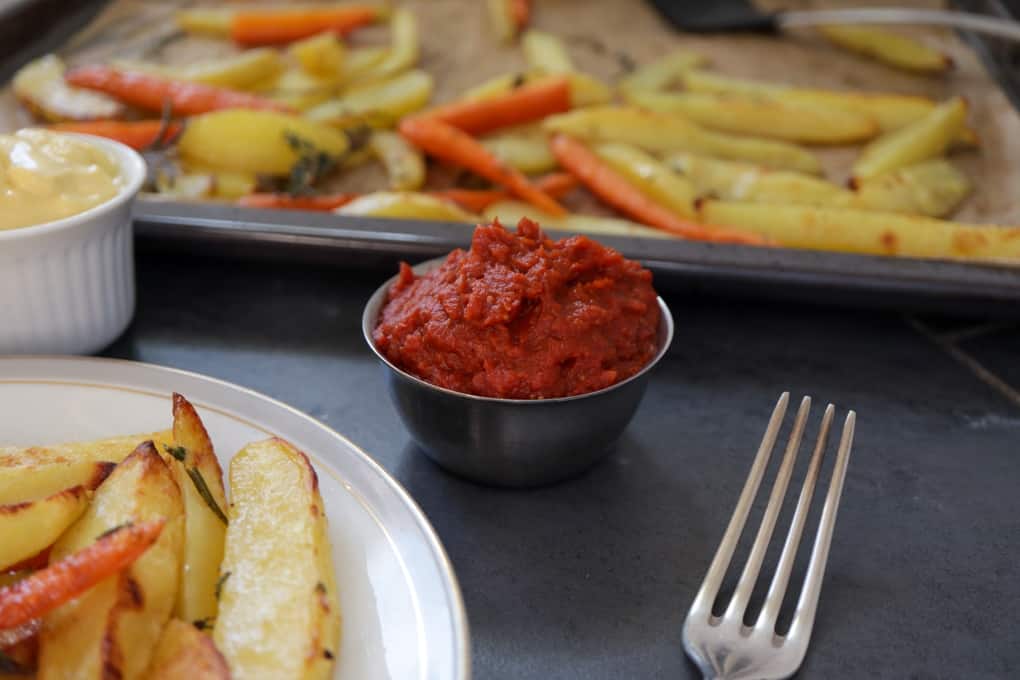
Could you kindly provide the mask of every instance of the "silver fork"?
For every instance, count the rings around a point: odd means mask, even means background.
[[[789,677],[797,671],[805,656],[812,630],[854,433],[856,414],[850,410],[845,421],[830,484],[823,508],[805,579],[789,630],[784,637],[775,632],[776,622],[788,584],[816,484],[835,409],[831,403],[826,408],[815,447],[779,561],[760,614],[751,627],[744,624],[745,611],[761,568],[791,476],[811,405],[810,397],[803,398],[755,540],[729,604],[721,617],[712,616],[712,608],[765,471],[789,402],[789,393],[783,393],[777,403],[729,524],[683,625],[683,641],[686,652],[699,667],[706,680],[769,680]]]

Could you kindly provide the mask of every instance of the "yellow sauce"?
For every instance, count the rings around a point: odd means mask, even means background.
[[[112,198],[120,191],[122,184],[115,162],[109,155],[92,144],[70,136],[43,130],[22,130],[12,134],[0,134],[0,230],[31,226],[48,222],[83,212]]]

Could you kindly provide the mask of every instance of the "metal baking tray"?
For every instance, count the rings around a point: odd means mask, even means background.
[[[657,285],[690,289],[704,293],[802,300],[829,305],[835,304],[914,311],[935,311],[981,315],[1020,316],[1020,268],[770,248],[759,248],[621,237],[598,237],[602,241],[655,271]],[[211,256],[284,259],[302,262],[329,262],[357,268],[391,267],[399,258],[412,261],[432,257],[469,244],[471,229],[465,225],[417,221],[343,217],[337,215],[254,209],[211,203],[176,203],[142,198],[135,207],[137,243],[140,251],[185,252]],[[7,36],[0,76],[5,82],[20,64],[37,55],[58,48],[85,25],[108,3],[101,0],[87,0],[74,4],[73,11],[52,12],[60,0],[8,0],[2,29]],[[57,16],[42,33],[22,30],[37,24],[40,15]]]

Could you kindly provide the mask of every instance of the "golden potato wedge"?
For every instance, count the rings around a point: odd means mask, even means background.
[[[214,641],[226,659],[234,680],[256,678],[325,679],[331,677],[340,640],[340,611],[324,511],[315,472],[306,456],[278,438],[247,445],[230,463],[231,504],[218,619],[214,631]]]
[[[382,163],[386,169],[389,180],[390,188],[397,191],[412,191],[420,188],[424,184],[426,171],[424,157],[420,150],[410,144],[399,134],[389,131],[378,130],[373,133],[369,143],[373,153]]]
[[[681,80],[682,75],[687,71],[705,65],[708,60],[702,55],[682,49],[678,49],[657,60],[640,66],[619,81],[619,88],[624,92],[655,91],[665,90]]]
[[[335,210],[335,214],[344,215],[382,217],[472,223],[478,223],[480,218],[465,211],[452,202],[421,193],[411,192],[375,192],[366,194]]]
[[[276,76],[284,70],[284,64],[277,51],[269,48],[256,48],[243,51],[235,55],[197,62],[181,66],[168,66],[160,64],[121,59],[112,61],[111,65],[124,70],[147,73],[161,77],[200,83],[237,90],[248,90]]]
[[[229,37],[231,29],[231,22],[233,15],[233,10],[227,9],[216,9],[203,8],[178,11],[175,16],[177,26],[186,33],[221,38]]]
[[[125,108],[120,102],[101,93],[69,86],[64,79],[66,68],[64,63],[57,55],[49,54],[30,62],[17,71],[12,80],[12,90],[15,96],[35,115],[49,122],[118,118],[124,116]]]
[[[79,485],[56,493],[45,498],[8,505],[0,505],[0,535],[3,539],[0,543],[0,570],[6,570],[20,562],[37,554],[52,544],[85,510],[89,501],[87,489]]]
[[[215,619],[217,609],[216,586],[223,554],[227,518],[225,512],[227,505],[221,470],[213,449],[213,445],[196,410],[182,395],[174,393],[173,398],[173,445],[167,449],[171,456],[169,463],[171,474],[181,492],[185,518],[185,540],[175,612],[176,616],[191,622],[210,622]]]
[[[695,190],[693,184],[683,176],[678,174],[649,154],[637,148],[617,143],[599,144],[594,150],[599,157],[615,170],[626,178],[642,192],[654,201],[683,217],[690,218],[695,214],[693,204],[695,196]]]
[[[254,173],[247,172],[231,171],[213,168],[201,164],[187,163],[182,166],[184,173],[210,176],[212,180],[211,196],[216,199],[235,200],[256,191],[257,178]]]
[[[504,225],[515,225],[524,217],[535,220],[544,230],[565,231],[602,236],[625,236],[664,239],[676,238],[667,232],[642,225],[625,219],[573,214],[561,217],[544,214],[529,204],[517,201],[503,201],[491,205],[484,212],[483,217],[487,222],[498,218]]]
[[[832,44],[855,53],[868,57],[894,67],[914,72],[931,73],[942,73],[952,68],[953,64],[951,57],[912,38],[879,27],[852,25],[828,25],[817,27],[818,32]]]
[[[225,660],[213,642],[211,637],[197,629],[194,625],[177,619],[170,619],[164,628],[154,652],[151,666],[147,674],[147,680],[231,680],[230,672]]]
[[[297,140],[306,142],[328,156],[339,157],[349,148],[348,138],[343,132],[327,125],[298,116],[268,111],[244,110],[224,110],[193,117],[178,142],[178,150],[184,161],[226,170],[277,175],[286,175],[301,156],[292,141]],[[251,144],[252,139],[260,140],[258,144]]]
[[[382,62],[387,56],[388,52],[387,48],[379,46],[352,47],[346,54],[344,68],[344,79],[348,82],[356,82],[360,79],[365,80],[369,79],[368,75],[371,70]]]
[[[950,214],[970,192],[973,186],[967,176],[945,159],[936,159],[905,167],[871,179],[861,181],[855,189],[856,202],[860,207],[886,211],[940,217]]]
[[[389,127],[406,115],[426,107],[433,90],[433,77],[424,71],[412,70],[387,80],[350,88],[339,98],[326,101],[306,111],[305,116],[310,120],[347,128],[353,124],[365,124],[377,127]]]
[[[512,10],[510,0],[486,0],[486,6],[489,23],[497,40],[502,43],[511,43],[516,36],[517,32],[517,27],[512,14]]]
[[[10,504],[39,499],[80,484],[90,490],[96,488],[112,470],[113,465],[124,459],[143,441],[152,440],[160,445],[171,442],[170,431],[161,432],[132,435],[92,441],[67,443],[50,446],[21,447],[0,447],[0,504]]]
[[[160,634],[173,609],[177,590],[184,536],[184,520],[181,496],[166,463],[157,452],[152,442],[144,442],[122,462],[97,490],[88,509],[61,537],[53,547],[51,559],[58,559],[92,544],[101,534],[124,524],[163,518],[165,524],[158,540],[126,570],[101,582],[79,597],[45,615],[40,637],[39,680],[74,678],[100,679],[115,677],[130,680],[144,677]]]
[[[575,72],[576,69],[562,41],[555,35],[542,31],[531,29],[524,32],[521,41],[521,46],[525,60],[530,70],[542,74],[565,74]]]
[[[287,51],[298,63],[304,71],[314,76],[339,80],[344,74],[344,68],[346,57],[346,49],[343,42],[333,33],[327,32],[298,41],[289,46]]]
[[[726,132],[812,144],[843,144],[862,141],[873,137],[880,131],[877,122],[868,115],[823,105],[798,103],[771,96],[703,93],[697,92],[670,93],[649,91],[625,91],[625,99],[631,104],[654,111],[680,114],[707,128]]]
[[[666,164],[690,180],[698,196],[740,201],[802,204],[829,206],[848,206],[856,200],[854,193],[819,177],[787,171],[773,170],[753,164],[722,160],[678,152],[665,156]]]
[[[852,184],[867,179],[922,161],[942,155],[965,127],[967,112],[966,101],[958,96],[939,105],[924,117],[898,130],[886,134],[866,146],[852,167]]]
[[[196,200],[211,197],[213,193],[215,180],[210,173],[191,173],[178,170],[171,172],[156,171],[155,186],[158,196],[174,200]]]
[[[686,151],[725,159],[749,161],[766,166],[816,174],[821,173],[821,167],[816,157],[807,150],[785,142],[750,137],[734,136],[709,131],[682,116],[650,111],[634,107],[591,107],[549,117],[543,123],[543,128],[550,132],[563,132],[590,142],[618,142],[635,146],[654,153],[676,151]]]
[[[413,68],[419,60],[421,48],[417,20],[412,12],[405,8],[396,8],[392,13],[390,20],[391,43],[379,61],[360,71],[351,70],[349,74],[349,82],[358,84],[391,79]]]
[[[1020,264],[1020,228],[991,225],[962,224],[923,217],[862,210],[790,205],[705,200],[698,204],[699,219],[707,223],[736,227],[760,234],[785,247],[937,259],[960,259]]]
[[[515,129],[510,129],[483,137],[481,141],[486,148],[508,165],[526,174],[542,174],[554,170],[559,164],[550,149],[544,132],[538,126],[523,126]]]
[[[339,79],[313,75],[301,68],[295,67],[284,70],[273,79],[266,81],[259,85],[259,93],[263,96],[286,105],[297,111],[306,111],[337,95],[341,90],[341,85]]]
[[[613,98],[612,90],[609,86],[591,75],[579,72],[561,74],[568,79],[571,92],[571,107],[578,107],[602,105],[609,103]],[[481,100],[504,94],[522,85],[550,77],[546,74],[534,72],[513,74],[504,74],[490,79],[468,90],[461,96],[464,100]]]

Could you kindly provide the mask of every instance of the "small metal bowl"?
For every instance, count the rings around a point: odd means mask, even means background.
[[[661,314],[658,335],[659,351],[643,369],[630,378],[600,390],[571,397],[529,400],[482,397],[438,387],[395,367],[375,346],[372,335],[389,290],[397,278],[393,277],[381,286],[367,302],[362,321],[364,338],[384,366],[391,397],[414,442],[435,462],[454,473],[480,483],[506,487],[525,487],[549,484],[576,476],[607,455],[631,420],[646,390],[649,373],[664,355],[672,342],[674,326],[670,311],[661,298],[657,298]],[[414,266],[415,273],[421,275],[442,264],[444,257]]]

